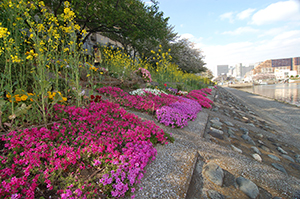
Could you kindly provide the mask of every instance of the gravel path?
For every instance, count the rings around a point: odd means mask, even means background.
[[[229,92],[233,94],[242,101],[249,107],[253,109],[260,117],[272,123],[277,130],[277,131],[281,131],[281,134],[284,138],[289,140],[290,144],[292,144],[296,147],[300,148],[300,142],[296,142],[300,139],[300,107],[298,107],[280,102],[264,97],[235,89],[231,88],[224,88]]]

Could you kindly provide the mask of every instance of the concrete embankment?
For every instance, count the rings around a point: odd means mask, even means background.
[[[172,133],[176,141],[165,146],[157,146],[158,157],[146,168],[146,173],[137,188],[136,198],[261,198],[271,198],[275,197],[290,198],[298,198],[300,187],[300,151],[298,145],[300,138],[292,134],[284,125],[274,122],[274,113],[277,117],[276,107],[273,109],[266,105],[266,109],[262,111],[264,103],[271,103],[267,100],[259,103],[253,100],[265,100],[258,97],[252,96],[252,102],[243,100],[240,96],[249,94],[244,92],[237,95],[233,89],[218,88],[211,97],[214,101],[214,107],[210,110],[206,109],[199,113],[197,119],[182,129],[174,129],[158,124],[167,132]],[[141,113],[134,113],[143,119],[154,120],[152,116]],[[295,109],[287,109],[294,113]],[[297,124],[293,128],[297,129]],[[267,117],[268,113],[272,115]]]

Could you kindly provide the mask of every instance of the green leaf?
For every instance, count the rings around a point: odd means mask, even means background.
[[[53,99],[52,105],[56,104],[57,103],[61,100],[63,100],[61,95],[58,93],[57,92]]]
[[[2,106],[5,106],[7,102],[6,100],[0,99],[0,111],[2,108]]]
[[[26,106],[25,102],[24,104],[23,102],[20,107],[17,107],[14,114],[9,116],[9,120],[10,118],[11,120],[21,115],[26,114],[29,109],[30,109],[32,105]]]

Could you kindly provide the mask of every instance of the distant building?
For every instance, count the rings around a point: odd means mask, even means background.
[[[273,73],[274,71],[274,69],[272,67],[272,62],[271,60],[267,60],[263,62],[256,66],[253,70],[253,74],[256,75],[254,74],[269,73]]]
[[[293,58],[286,58],[284,59],[277,59],[271,60],[272,63],[272,67],[278,69],[284,69],[293,70]]]
[[[300,74],[300,57],[296,57],[292,58],[274,59],[267,60],[261,63],[254,67],[253,72],[253,78],[256,77],[256,79],[264,77],[266,80],[265,76],[270,78],[274,76],[274,78],[279,79],[285,79],[292,75],[294,76],[298,74]]]
[[[293,60],[293,70],[298,72],[297,73],[299,76],[300,74],[300,57],[294,57]]]
[[[291,76],[296,76],[297,74],[297,72],[296,71],[292,71],[288,69],[275,69],[274,73],[277,80],[280,80],[289,78]]]
[[[250,65],[246,67],[244,65],[242,68],[242,72],[241,77],[243,78],[246,74],[247,73],[251,71],[253,68],[254,70],[254,65]]]
[[[223,74],[227,74],[228,72],[228,65],[217,65],[217,76],[219,76]]]
[[[242,63],[238,63],[240,64],[236,64],[235,69],[235,73],[234,71],[235,77],[237,80],[241,80],[242,78],[242,67],[243,69]]]
[[[233,70],[236,69],[232,66],[230,66],[228,70],[227,76],[229,77],[233,77]]]

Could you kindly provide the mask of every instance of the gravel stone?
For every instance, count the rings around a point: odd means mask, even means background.
[[[212,127],[220,130],[221,128],[222,130],[222,123],[212,123],[211,125]]]
[[[245,134],[244,134],[241,136],[243,140],[244,139],[246,141],[250,144],[255,145],[255,143],[249,135]]]
[[[282,155],[280,156],[294,163],[295,162],[293,158],[287,155],[283,155],[285,154]]]
[[[207,193],[210,198],[215,199],[225,199],[225,197],[221,194],[218,192],[214,190],[208,190]]]
[[[275,168],[284,173],[287,174],[287,173],[284,167],[280,164],[276,163],[272,163],[271,165]]]
[[[252,199],[254,199],[258,196],[259,192],[259,190],[256,184],[249,180],[243,177],[238,177],[236,180],[238,186],[240,190],[246,194],[246,195]]]
[[[289,154],[287,152],[280,147],[275,148],[281,153],[284,154]]]
[[[214,163],[208,163],[208,164],[204,166],[203,170],[203,174],[211,181],[215,184],[219,186],[222,186],[223,183],[224,173],[221,167]]]
[[[207,133],[214,137],[219,139],[224,140],[224,139],[223,135],[217,132],[213,131],[210,131]]]
[[[270,149],[267,147],[263,145],[259,146],[260,148],[267,152],[270,152]]]
[[[240,130],[242,130],[244,134],[248,134],[247,135],[249,134],[249,130],[245,128],[241,127]]]
[[[239,153],[242,153],[242,150],[238,148],[233,145],[231,145],[231,148],[235,151]]]
[[[261,155],[261,153],[259,149],[257,147],[253,146],[250,148],[256,153],[260,155]]]
[[[252,154],[252,157],[259,162],[262,162],[262,159],[259,154],[255,153],[256,154]]]
[[[224,121],[225,124],[229,126],[232,126],[233,128],[234,124],[230,123],[232,122]]]
[[[269,154],[268,155],[269,157],[274,160],[279,161],[281,161],[279,160],[281,159],[276,156]]]
[[[291,163],[288,165],[295,169],[300,171],[300,165],[293,163]]]
[[[221,130],[211,127],[210,126],[210,130],[216,133],[218,133],[222,135],[225,133]]]

